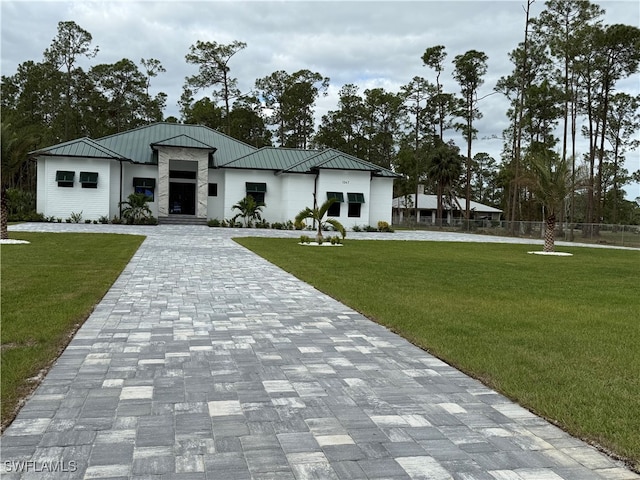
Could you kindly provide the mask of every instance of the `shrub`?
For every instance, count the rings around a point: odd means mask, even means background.
[[[209,219],[207,223],[209,227],[220,227],[221,225],[221,221],[216,218],[214,219]]]
[[[99,217],[98,222],[102,224],[107,224],[109,223],[109,219],[108,216],[102,215],[104,216]]]
[[[362,231],[361,227],[357,226],[359,225],[354,225],[352,228],[353,231],[356,232],[360,232]]]
[[[394,231],[390,226],[388,222],[384,221],[378,221],[377,227],[378,225],[378,231],[382,232],[386,232],[391,233]]]
[[[122,219],[119,217],[115,215],[111,221],[112,224],[120,224],[122,223]]]
[[[300,243],[310,243],[311,240],[309,236],[305,235],[301,235],[300,238]]]
[[[369,232],[375,232],[378,230],[375,227],[368,225],[364,227],[364,231]]]
[[[78,213],[72,212],[69,218],[66,219],[66,222],[69,223],[80,223],[82,220],[82,211]]]
[[[91,220],[89,219],[85,219],[84,223],[87,224],[91,224]]]

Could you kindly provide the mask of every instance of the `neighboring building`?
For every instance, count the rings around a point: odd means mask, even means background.
[[[415,194],[393,198],[393,219],[396,224],[405,221],[416,221],[415,216]],[[417,222],[431,225],[437,222],[437,195],[418,194],[418,215]],[[444,198],[443,211],[443,225],[457,225],[464,219],[464,215],[466,208],[466,199],[461,198],[457,198],[457,202],[450,204]],[[476,202],[470,201],[470,220],[483,221],[487,222],[500,221],[502,210]]]
[[[204,126],[167,123],[157,123],[95,140],[82,138],[31,152],[30,157],[37,159],[37,211],[48,217],[67,218],[73,213],[82,213],[82,219],[96,220],[102,217],[120,216],[119,203],[135,192],[146,193],[154,216],[161,222],[177,216],[201,222],[211,219],[228,219],[237,214],[231,207],[248,194],[265,203],[263,218],[270,223],[291,221],[301,209],[314,206],[314,195],[319,205],[332,196],[338,199],[329,213],[347,228],[357,225],[376,225],[379,220],[391,222],[393,180],[399,176],[389,170],[333,149],[319,151],[267,147],[258,149]]]

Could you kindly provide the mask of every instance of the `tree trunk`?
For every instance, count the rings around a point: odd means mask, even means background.
[[[556,218],[555,214],[552,214],[547,217],[546,222],[544,245],[543,252],[555,252],[555,230]]]
[[[1,221],[0,230],[0,239],[8,239],[8,212],[6,198],[6,190],[3,186],[1,190],[0,205],[0,223]]]

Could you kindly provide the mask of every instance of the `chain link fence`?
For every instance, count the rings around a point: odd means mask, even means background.
[[[449,223],[440,226],[428,221],[415,222],[411,220],[399,222],[394,218],[394,227],[471,233],[499,236],[512,236],[516,237],[544,239],[545,227],[545,222],[535,221],[519,221],[515,222],[486,220],[467,220],[459,218],[454,219]],[[579,243],[587,243],[636,248],[640,248],[640,225],[622,225],[583,223],[572,223],[565,222],[556,224],[556,240]]]

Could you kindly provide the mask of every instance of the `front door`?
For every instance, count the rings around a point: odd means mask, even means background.
[[[170,182],[169,195],[169,214],[195,215],[196,211],[196,183],[188,183]]]

